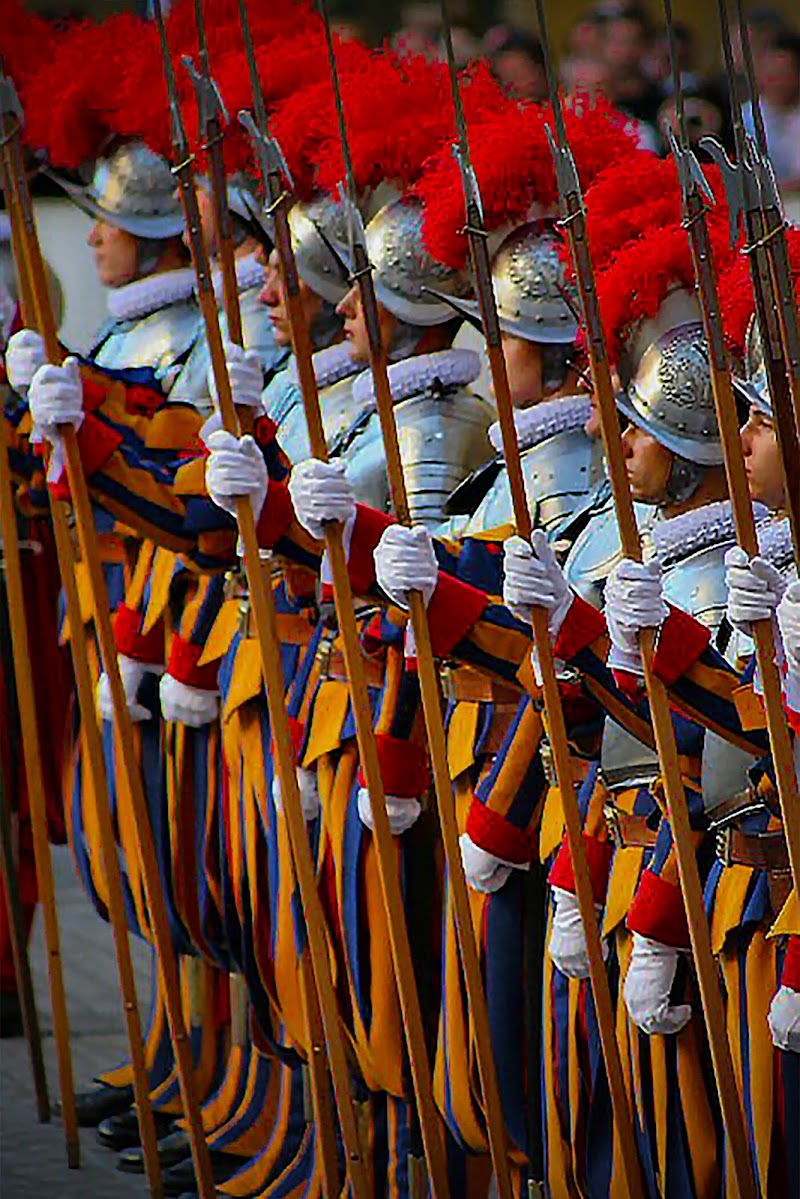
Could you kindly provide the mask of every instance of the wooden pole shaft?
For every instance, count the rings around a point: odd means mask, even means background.
[[[10,626],[22,739],[39,895],[42,908],[61,1097],[62,1115],[69,1168],[78,1168],[80,1164],[80,1146],[77,1121],[69,1027],[52,865],[48,838],[46,802],[41,760],[41,749],[30,662],[30,643],[22,581],[20,555],[14,507],[4,420],[0,420],[0,517],[5,565]]]
[[[326,526],[325,539],[332,571],[334,596],[355,722],[360,760],[370,799],[378,870],[414,1092],[431,1189],[436,1199],[448,1195],[447,1169],[440,1122],[433,1096],[433,1085],[395,853],[387,812],[376,739],[340,525],[331,523]],[[274,206],[276,241],[292,334],[294,354],[302,392],[312,454],[323,462],[329,459],[312,356],[311,340],[300,298],[298,278],[285,206],[280,202]]]
[[[459,845],[454,793],[449,768],[438,675],[433,653],[427,612],[421,592],[409,592],[410,619],[415,641],[417,668],[439,819],[455,917],[460,957],[474,1030],[475,1051],[486,1119],[489,1147],[499,1194],[506,1199],[512,1194],[506,1134],[487,1008],[465,875]],[[411,521],[388,374],[386,350],[381,341],[377,304],[371,270],[364,248],[356,245],[356,270],[370,347],[370,363],[386,459],[387,473],[395,516],[400,523],[410,527]]]
[[[545,608],[532,608],[531,619],[541,675],[546,720],[575,877],[577,898],[586,941],[590,976],[614,1122],[618,1136],[626,1188],[632,1199],[642,1192],[643,1185],[630,1100],[625,1085],[616,1032],[610,987],[602,952],[602,946],[583,833],[583,825],[574,783],[566,726]],[[525,487],[513,412],[513,406],[498,322],[487,245],[480,233],[469,234],[474,276],[479,281],[478,293],[517,534],[530,543],[532,524]],[[480,214],[468,202],[467,221],[469,229],[479,229]]]
[[[108,889],[108,909],[115,945],[121,994],[131,1057],[136,1103],[149,1186],[154,1199],[159,1199],[163,1192],[155,1126],[149,1094],[149,1082],[128,933],[120,868],[115,840],[102,746],[97,722],[92,681],[89,673],[87,644],[78,591],[74,550],[63,505],[49,495],[57,558],[64,591],[66,612],[71,631],[70,645],[86,753],[96,799],[102,858]],[[22,230],[18,204],[13,202],[12,223],[16,233],[15,251],[19,275],[26,280],[23,292],[30,307],[24,313],[25,325],[43,327],[52,324],[42,310],[49,306],[49,296],[36,295],[29,273],[29,239]]]
[[[702,199],[689,197],[689,218],[686,222],[711,363],[711,379],[738,544],[751,559],[759,553],[755,520],[745,467],[736,405],[723,337],[711,248]],[[771,619],[753,623],[753,631],[758,667],[762,682],[767,725],[779,799],[795,888],[800,892],[800,796],[788,721],[783,707],[781,683],[775,656],[775,646]],[[792,498],[800,502],[799,495]]]
[[[69,1168],[80,1167],[80,1152],[68,1018],[53,875],[47,827],[47,818],[38,724],[29,656],[28,628],[24,605],[20,557],[5,431],[4,426],[0,448],[0,497],[10,625],[31,819],[39,894],[42,906],[61,1096],[62,1116]],[[16,131],[9,117],[3,117],[2,174],[2,183],[10,211],[15,213],[13,231],[19,236],[21,207],[15,203],[17,182],[12,165],[10,147],[17,140]],[[23,298],[28,301],[30,280],[25,281],[24,261],[20,260],[18,267]]]
[[[668,813],[672,829],[682,892],[707,1032],[724,1122],[728,1133],[732,1162],[732,1184],[737,1187],[740,1199],[757,1199],[747,1133],[727,1038],[720,979],[711,948],[710,931],[704,904],[667,692],[661,680],[653,673],[654,631],[645,629],[640,633],[640,651]],[[642,549],[627,477],[619,421],[594,287],[594,276],[586,237],[585,216],[579,194],[566,197],[565,224],[578,285],[595,395],[598,402],[609,479],[611,483],[623,554],[636,561],[642,561]]]
[[[215,1191],[211,1162],[204,1132],[199,1101],[193,1086],[191,1053],[182,1003],[180,980],[160,878],[150,819],[136,751],[133,727],[120,672],[103,569],[97,547],[92,509],[74,426],[63,426],[60,430],[66,454],[67,473],[82,557],[88,573],[94,604],[95,627],[113,704],[115,730],[118,737],[121,763],[120,784],[132,808],[141,865],[144,888],[156,951],[179,1083],[192,1151],[199,1192],[203,1199],[212,1199]]]
[[[36,1099],[37,1116],[40,1123],[49,1123],[51,1113],[38,1014],[28,951],[28,946],[13,845],[13,833],[9,806],[6,798],[4,769],[0,764],[0,849],[2,853],[2,871],[6,906],[16,982],[31,1065]],[[0,419],[0,456],[7,455],[2,417]]]
[[[267,701],[288,836],[306,924],[315,986],[323,1023],[332,1078],[354,1199],[368,1199],[366,1164],[360,1147],[348,1064],[332,976],[324,920],[302,807],[288,716],[285,702],[274,594],[263,578],[254,514],[250,500],[244,497],[237,504],[237,521],[244,550],[244,564],[264,676]],[[227,370],[217,308],[210,281],[207,256],[200,229],[190,161],[176,170],[198,286],[198,297],[205,329],[223,427],[237,437],[241,431]],[[332,1112],[318,1126],[319,1137],[334,1136]],[[324,1096],[314,1095],[315,1110],[323,1110]],[[330,1197],[338,1190],[331,1178],[325,1182]],[[314,1070],[310,1073],[312,1087],[320,1075]],[[332,1160],[332,1153],[323,1153],[323,1163]]]

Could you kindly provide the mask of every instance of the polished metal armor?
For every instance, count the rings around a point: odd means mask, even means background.
[[[181,235],[184,227],[184,218],[177,196],[175,179],[167,162],[140,141],[123,143],[107,157],[98,160],[91,183],[85,187],[77,185],[54,173],[53,177],[79,207],[93,218],[105,221],[139,238],[150,239],[165,239]]]
[[[541,344],[573,344],[578,333],[577,308],[578,301],[574,283],[570,281],[564,260],[559,252],[559,240],[551,221],[534,221],[520,227],[505,238],[492,260],[492,278],[500,327],[509,334]],[[452,304],[474,321],[480,321],[478,302],[474,300],[453,299]]]
[[[567,420],[563,429],[527,445],[521,439],[520,458],[528,503],[536,526],[547,531],[562,522],[590,493],[597,480],[596,476],[601,467],[601,446],[586,436],[583,429],[588,413],[588,401],[548,401],[538,408],[572,404],[575,418],[570,426]],[[467,536],[486,532],[514,522],[514,516],[507,471],[503,465],[494,483],[464,527],[462,534]]]
[[[702,466],[720,465],[724,459],[716,417],[707,347],[701,323],[676,326],[665,333],[643,353],[633,378],[617,399],[618,406],[632,421],[681,458]]]
[[[467,296],[472,288],[464,272],[450,269],[432,257],[425,248],[422,231],[423,211],[421,204],[414,199],[403,199],[387,204],[372,218],[366,229],[367,251],[371,262],[377,299],[398,319],[413,326],[430,326],[444,323],[453,318],[453,306],[436,296],[443,295],[451,299]]]
[[[350,286],[347,262],[348,222],[346,206],[329,196],[319,196],[308,202],[295,204],[288,215],[297,266],[300,277],[314,292],[333,305],[337,305],[344,297]]]
[[[611,570],[622,557],[619,529],[610,484],[607,479],[603,479],[595,488],[583,509],[577,509],[569,521],[554,530],[552,538],[557,548],[564,541],[569,547],[563,571],[571,587],[584,599],[599,608],[603,608],[603,592],[606,580]],[[649,505],[635,504],[634,509],[638,527],[643,534],[655,520],[657,510]]]
[[[467,389],[467,382],[447,382],[447,361],[475,359],[473,379],[478,375],[477,357],[468,351],[445,351],[396,364],[403,368],[406,385],[399,396],[392,376],[397,367],[390,368],[390,379],[395,397],[394,411],[412,521],[423,524],[433,531],[440,525],[446,500],[458,483],[486,459],[489,428],[495,413],[488,403]],[[353,483],[359,500],[383,511],[391,510],[384,446],[377,412],[372,399],[362,418],[343,442],[341,452],[348,462],[348,476]],[[432,377],[431,364],[441,360],[442,379]],[[355,396],[371,395],[371,388],[357,386]]]
[[[152,370],[165,395],[170,393],[190,357],[200,335],[201,320],[191,281],[187,278],[187,287],[183,297],[162,303],[148,311],[128,319],[112,319],[102,327],[88,356],[99,367],[109,370],[120,371],[145,368]],[[157,275],[139,283],[157,282]]]
[[[319,400],[326,439],[331,456],[336,455],[339,445],[356,422],[364,406],[354,398],[352,385],[354,377],[361,372],[362,366],[354,361],[343,345],[339,344],[314,354],[313,360],[319,391]],[[264,401],[267,414],[277,424],[280,447],[293,463],[298,463],[312,456],[301,390],[293,364],[286,370],[281,372],[264,392]]]

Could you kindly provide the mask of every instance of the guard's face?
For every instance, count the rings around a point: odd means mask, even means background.
[[[541,345],[503,331],[501,336],[511,397],[515,408],[524,409],[541,402],[543,398],[542,367],[542,356]]]
[[[273,249],[265,265],[265,280],[258,298],[269,308],[269,316],[276,344],[284,348],[291,348],[291,325],[280,271],[277,251]],[[308,327],[312,328],[321,308],[321,299],[300,279],[299,284],[299,293],[302,307]]]
[[[98,219],[92,226],[86,241],[93,252],[95,267],[99,281],[106,288],[115,289],[133,281],[138,277],[138,259],[136,238],[131,234],[104,221]]]
[[[644,503],[657,504],[662,502],[666,494],[673,461],[673,453],[642,429],[630,424],[623,434],[622,441],[628,478],[633,498]]]
[[[785,501],[784,474],[774,424],[755,407],[751,407],[748,420],[741,430],[741,438],[745,469],[752,498],[764,504],[773,512],[783,507]]]
[[[343,327],[344,341],[352,358],[357,362],[367,364],[369,360],[369,339],[358,286],[354,283],[336,309],[337,314],[343,318],[344,323]],[[390,351],[397,326],[395,318],[382,303],[377,302],[380,338],[382,346],[387,353]]]

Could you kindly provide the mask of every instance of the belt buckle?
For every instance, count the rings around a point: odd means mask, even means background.
[[[316,661],[319,667],[319,678],[322,682],[330,677],[330,662],[334,647],[333,638],[323,634],[319,643],[316,654]]]
[[[440,668],[440,679],[443,696],[449,703],[456,702],[456,692],[454,667],[450,664],[443,664]]]
[[[729,823],[716,830],[715,837],[716,838],[715,849],[716,855],[718,859],[724,866],[729,868],[734,864],[732,852],[732,835],[734,828],[733,823]]]
[[[546,778],[550,787],[556,787],[558,783],[557,775],[552,747],[549,741],[545,739],[541,742],[540,751],[540,755]]]
[[[603,813],[612,838],[615,844],[618,848],[622,847],[622,839],[621,828],[618,811],[615,804],[609,801],[603,804]]]

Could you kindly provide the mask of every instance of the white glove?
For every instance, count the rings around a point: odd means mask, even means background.
[[[658,562],[641,563],[624,557],[610,572],[605,590],[605,615],[612,643],[608,664],[612,668],[618,668],[634,674],[642,674],[641,657],[638,645],[639,632],[644,628],[658,628],[669,613],[663,599],[661,583],[661,569]]]
[[[72,425],[77,430],[83,422],[83,390],[78,359],[69,356],[61,366],[46,364],[38,369],[31,382],[28,395],[29,406],[33,422],[31,440],[34,444],[48,441],[52,449],[47,475],[48,483],[60,478],[65,462],[63,443],[59,431],[60,425]]]
[[[548,949],[549,954],[557,968],[568,977],[577,979],[589,977],[589,964],[586,946],[586,937],[580,913],[577,896],[571,892],[557,887],[552,887],[555,906]],[[607,941],[601,938],[603,960],[607,960],[609,949]],[[602,909],[598,908],[598,917]]]
[[[262,368],[258,354],[252,350],[246,350],[232,342],[226,341],[224,347],[225,357],[232,394],[233,401],[236,406],[252,408],[261,408],[264,383]],[[213,365],[207,371],[207,383],[210,395],[216,408],[218,406],[218,396],[214,374]]]
[[[492,893],[502,889],[515,867],[476,845],[468,833],[463,833],[459,839],[462,861],[467,883],[473,890],[484,893]]]
[[[141,683],[147,673],[160,673],[163,667],[155,664],[148,664],[130,658],[122,654],[118,654],[118,663],[131,721],[140,722],[151,719],[151,711],[137,701],[137,694]],[[114,720],[114,711],[108,674],[103,672],[98,681],[96,695],[99,713],[104,720]]]
[[[219,694],[216,690],[203,689],[185,684],[167,673],[161,679],[159,691],[163,720],[181,723],[193,728],[200,728],[216,720],[219,714]]]
[[[14,390],[24,395],[29,388],[33,379],[39,368],[47,364],[47,356],[44,341],[39,333],[31,329],[25,328],[12,335],[5,350],[5,363],[9,383]]]
[[[800,711],[800,583],[794,582],[787,588],[778,606],[776,614],[780,630],[786,669],[786,675],[784,681],[784,689],[788,706],[794,711]]]
[[[399,525],[392,525],[385,530],[374,552],[374,560],[378,584],[394,603],[404,608],[408,606],[408,592],[413,589],[420,591],[427,607],[435,590],[438,579],[438,567],[431,536],[425,527],[420,525],[409,528]]]
[[[205,443],[210,451],[206,464],[206,488],[211,498],[216,505],[235,517],[237,510],[237,500],[245,496],[250,499],[256,521],[260,515],[267,495],[269,482],[267,468],[261,451],[252,437],[248,435],[238,438],[223,429],[219,429],[208,436]]]
[[[317,818],[321,810],[321,803],[318,790],[316,770],[301,767],[297,767],[297,776],[301,805],[304,817],[307,822]],[[283,811],[282,790],[279,777],[276,771],[273,780],[273,801],[278,812]]]
[[[504,544],[504,574],[503,597],[505,603],[515,616],[526,622],[530,622],[530,611],[533,606],[543,606],[548,613],[551,638],[555,641],[562,623],[574,599],[574,595],[569,586],[543,531],[535,530],[530,544],[518,536],[510,537]]]
[[[760,620],[771,620],[785,590],[786,582],[779,572],[766,560],[757,556],[751,559],[739,546],[733,546],[725,554],[726,582],[728,590],[727,617],[733,626],[747,635],[752,635],[752,624]]]
[[[630,1018],[641,1031],[649,1035],[658,1034],[666,1035],[679,1032],[691,1019],[691,1005],[671,1006],[669,1000],[670,992],[675,976],[679,959],[679,950],[635,933],[633,937],[633,951],[624,987],[624,998]]]
[[[308,459],[293,468],[289,481],[289,490],[297,519],[315,539],[323,539],[325,522],[338,521],[345,524],[355,515],[355,491],[346,474],[346,463],[340,459],[327,463],[314,459]]]
[[[386,809],[392,834],[398,836],[404,833],[415,823],[422,811],[419,801],[413,798],[403,798],[385,795]],[[374,824],[368,788],[360,786],[357,796],[357,801],[359,816],[365,826],[374,832]]]
[[[800,1053],[800,993],[788,987],[782,986],[776,993],[772,1001],[768,1015],[768,1022],[775,1047],[790,1052]]]

